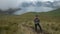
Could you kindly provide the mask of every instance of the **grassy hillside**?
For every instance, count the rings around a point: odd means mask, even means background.
[[[18,16],[12,15],[1,15],[0,13],[0,34],[35,34],[37,33],[32,30],[34,30],[33,27],[34,29],[34,24],[33,20],[36,13],[34,12],[28,12],[30,13],[26,13]],[[48,34],[60,34],[60,9],[56,9],[58,10],[54,10],[49,12],[44,12],[38,13],[39,17],[41,21],[41,23],[40,23],[42,27],[43,30]]]

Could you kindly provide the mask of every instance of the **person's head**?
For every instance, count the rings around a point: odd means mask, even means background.
[[[38,15],[36,15],[35,18],[38,18]]]

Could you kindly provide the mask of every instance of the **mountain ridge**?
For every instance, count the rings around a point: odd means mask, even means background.
[[[60,1],[53,1],[55,2],[48,1],[44,2],[38,1],[34,2],[23,2],[18,6],[22,7],[26,7],[33,6],[38,7],[42,6],[55,8],[59,6],[60,6],[59,2],[60,4]]]

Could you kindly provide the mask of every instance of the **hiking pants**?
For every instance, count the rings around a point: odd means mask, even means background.
[[[35,29],[37,32],[37,25],[40,29],[41,32],[42,30],[42,29],[40,25],[38,24],[40,23],[36,24],[35,25]]]

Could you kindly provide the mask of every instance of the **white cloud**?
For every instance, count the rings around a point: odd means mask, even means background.
[[[52,0],[21,0],[24,1],[54,1]]]
[[[17,7],[17,0],[0,0],[0,9],[5,9]]]
[[[51,0],[0,0],[0,9],[7,9],[12,7],[13,8],[17,7],[19,3],[20,4],[22,2],[29,1],[27,2],[32,1],[53,1]]]

